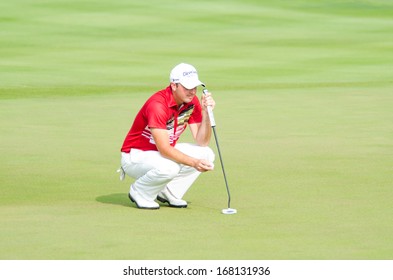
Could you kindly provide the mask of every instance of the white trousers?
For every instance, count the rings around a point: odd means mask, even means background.
[[[130,153],[121,153],[121,165],[125,173],[136,180],[132,185],[144,199],[151,201],[155,200],[158,194],[166,187],[176,198],[181,199],[201,173],[194,168],[186,165],[177,163],[164,157],[157,151],[144,151],[137,149],[131,149]],[[213,163],[215,156],[213,151],[208,147],[202,147],[197,145],[186,143],[179,143],[174,147],[185,154],[195,158],[208,160]]]

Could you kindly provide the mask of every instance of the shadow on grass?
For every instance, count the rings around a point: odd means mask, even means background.
[[[110,194],[96,197],[96,201],[100,202],[101,203],[117,205],[129,207],[135,207],[135,205],[131,203],[128,197],[127,193],[112,193],[114,194]]]
[[[96,201],[101,203],[117,205],[121,206],[137,208],[135,204],[136,203],[131,203],[128,197],[128,193],[112,193],[114,194],[110,194],[96,197]],[[159,202],[160,206],[164,206],[169,207],[166,203],[163,203]],[[188,201],[188,205],[192,205],[192,202]]]

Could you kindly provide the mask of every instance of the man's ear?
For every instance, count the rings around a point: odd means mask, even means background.
[[[177,84],[176,83],[172,83],[171,81],[170,85],[173,92],[177,89]]]

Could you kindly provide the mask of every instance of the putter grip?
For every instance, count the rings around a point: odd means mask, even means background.
[[[216,125],[214,117],[213,111],[211,107],[212,106],[209,106],[207,107],[209,119],[211,124],[211,127],[215,127]],[[207,89],[203,89],[203,93],[205,96],[208,91]]]

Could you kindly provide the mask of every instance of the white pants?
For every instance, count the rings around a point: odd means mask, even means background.
[[[144,151],[136,149],[131,149],[130,153],[121,153],[121,165],[125,173],[131,177],[137,180],[132,184],[141,196],[147,200],[151,201],[155,200],[160,191],[167,187],[176,198],[181,199],[201,173],[194,168],[186,165],[177,163],[164,157],[157,151]],[[179,143],[174,147],[185,154],[195,158],[207,160],[213,162],[215,158],[213,151],[208,147],[202,147],[197,145],[185,143]]]

